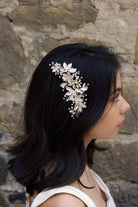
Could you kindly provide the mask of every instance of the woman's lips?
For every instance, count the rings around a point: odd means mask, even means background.
[[[120,129],[123,125],[123,122],[117,126],[119,127]]]

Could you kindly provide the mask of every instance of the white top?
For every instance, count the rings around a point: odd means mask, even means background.
[[[61,193],[66,193],[71,194],[77,197],[84,202],[84,204],[88,207],[96,207],[95,203],[93,201],[87,194],[80,190],[75,187],[68,185],[66,185],[66,186],[54,188],[55,189],[46,190],[46,189],[41,192],[37,195],[33,201],[31,207],[37,207],[47,200],[47,199],[56,194]],[[100,177],[92,170],[91,169],[92,174],[98,185],[105,194],[105,195],[107,199],[107,207],[116,207],[116,206],[108,188]],[[26,207],[28,207],[28,203],[27,201]]]

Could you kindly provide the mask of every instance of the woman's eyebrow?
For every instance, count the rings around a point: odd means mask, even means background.
[[[116,93],[117,91],[121,92],[120,91],[122,92],[122,88],[117,88],[110,94],[112,95]]]

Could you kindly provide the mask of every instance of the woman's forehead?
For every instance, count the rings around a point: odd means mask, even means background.
[[[118,71],[117,73],[116,84],[116,88],[121,88],[122,86],[120,73]]]

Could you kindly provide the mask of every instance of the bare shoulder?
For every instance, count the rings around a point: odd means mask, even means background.
[[[71,207],[69,206],[74,207],[86,207],[86,205],[78,198],[73,195],[65,193],[59,193],[61,194],[56,194],[53,196],[49,198],[49,199],[39,206],[40,207],[56,207],[54,206],[59,207]]]

